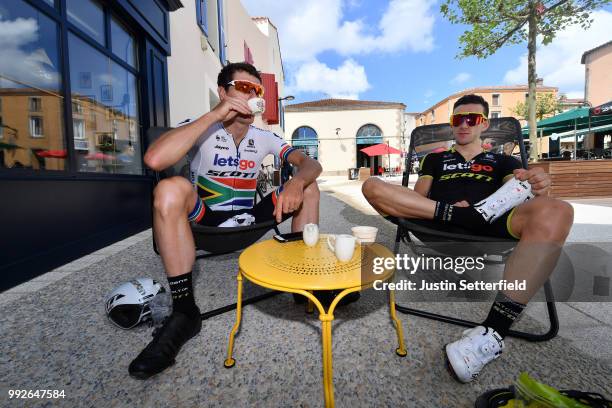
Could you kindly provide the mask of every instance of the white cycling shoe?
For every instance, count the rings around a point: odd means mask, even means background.
[[[526,201],[534,197],[531,191],[531,184],[527,181],[523,181],[513,178],[500,187],[496,192],[478,203],[474,204],[474,208],[484,217],[487,222],[491,223],[504,214],[513,208]]]
[[[445,348],[448,367],[452,374],[461,382],[466,383],[475,380],[483,367],[488,363],[500,356],[504,348],[504,342],[499,334],[492,329],[482,326],[478,326],[471,329],[465,330],[462,338],[452,343],[447,344]]]
[[[255,217],[248,213],[242,213],[244,214],[239,214],[232,217],[228,219],[222,223],[217,226],[221,227],[242,227],[252,225],[255,221]]]

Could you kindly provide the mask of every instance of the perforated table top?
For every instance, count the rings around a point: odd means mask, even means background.
[[[285,243],[280,243],[274,240],[269,240],[257,243],[247,248],[239,257],[239,266],[245,276],[258,283],[266,283],[270,285],[294,289],[319,290],[341,289],[365,286],[378,279],[385,280],[392,276],[394,269],[382,269],[382,273],[378,274],[373,273],[374,259],[379,258],[395,257],[390,250],[379,244],[358,245],[351,260],[347,262],[340,262],[326,245],[327,236],[322,235],[315,247],[308,247],[301,240]]]

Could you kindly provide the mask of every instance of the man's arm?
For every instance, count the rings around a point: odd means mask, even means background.
[[[433,182],[433,178],[430,176],[420,176],[416,182],[413,190],[424,197],[428,197],[429,192],[431,188]]]
[[[435,168],[434,161],[437,156],[430,154],[426,154],[421,160],[419,164],[419,171],[418,173],[419,177],[414,187],[414,191],[423,196],[424,197],[428,197],[433,181],[435,173]]]
[[[231,120],[239,113],[248,114],[252,113],[245,102],[237,98],[227,97],[210,112],[207,113],[191,123],[171,130],[165,133],[157,139],[154,143],[150,145],[144,157],[144,163],[153,170],[160,171],[172,166],[188,153],[198,140],[201,135],[209,129],[211,125],[217,122]]]
[[[315,181],[322,171],[322,168],[318,161],[306,156],[300,151],[296,150],[288,154],[287,161],[299,168],[298,173],[285,183],[282,192],[278,198],[274,212],[277,222],[282,221],[282,214],[290,213],[298,209],[302,203],[303,199],[303,190]]]

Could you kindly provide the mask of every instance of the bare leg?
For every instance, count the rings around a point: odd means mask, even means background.
[[[154,190],[153,220],[154,232],[159,251],[168,277],[172,277],[187,273],[191,270],[195,261],[195,244],[188,220],[188,216],[196,203],[197,195],[190,182],[182,177],[172,177],[161,181]]]
[[[378,211],[388,215],[403,218],[433,219],[436,205],[436,202],[425,197],[405,187],[388,183],[376,178],[370,178],[362,185],[362,192],[369,203]]]
[[[510,281],[517,280],[526,280],[527,287],[526,291],[507,291],[503,293],[518,303],[526,304],[547,280],[555,267],[563,245],[570,231],[573,221],[573,209],[571,205],[563,201],[546,197],[538,197],[517,207],[511,219],[512,232],[521,237],[519,243],[509,258],[504,271],[504,278]]]
[[[320,193],[316,182],[313,182],[304,189],[304,196],[302,204],[298,210],[293,213],[292,222],[292,232],[302,231],[305,224],[311,223],[318,224],[319,222],[319,211]]]

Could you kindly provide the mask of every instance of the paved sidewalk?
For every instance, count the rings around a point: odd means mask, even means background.
[[[204,321],[202,333],[188,343],[178,357],[176,364],[165,372],[143,383],[127,376],[127,366],[152,337],[146,325],[124,332],[109,323],[104,314],[104,297],[116,284],[137,276],[150,276],[167,285],[161,261],[152,251],[150,231],[146,231],[0,294],[0,406],[206,407],[318,407],[323,405],[320,323],[316,315],[305,315],[302,307],[294,305],[291,295],[281,295],[244,309],[242,326],[235,345],[236,368],[228,370],[223,367],[228,335],[236,314],[229,313]],[[337,311],[333,331],[334,378],[337,407],[411,406],[420,407],[470,407],[480,392],[509,384],[524,369],[536,378],[561,388],[577,388],[612,395],[610,376],[612,365],[612,322],[609,304],[560,304],[561,331],[559,337],[539,345],[509,338],[508,349],[501,359],[487,367],[478,381],[467,385],[457,384],[447,373],[443,363],[442,346],[458,337],[461,328],[401,314],[409,356],[403,359],[395,356],[395,334],[388,317],[386,294],[371,290],[364,292],[361,300]],[[344,181],[339,178],[323,178],[322,183],[321,232],[348,232],[353,225],[376,225],[379,229],[379,241],[391,246],[396,229],[367,208],[360,192],[360,183]],[[237,253],[199,261],[195,267],[194,290],[202,312],[235,301]],[[578,222],[571,234],[579,239],[612,237],[612,207],[574,202]],[[21,401],[18,405],[7,399],[7,389],[64,389],[67,397],[62,401]],[[486,316],[489,304],[446,303],[425,305],[433,309],[476,319]],[[542,330],[542,304],[534,304],[519,324],[523,329]],[[246,283],[245,296],[261,293],[263,289]]]

